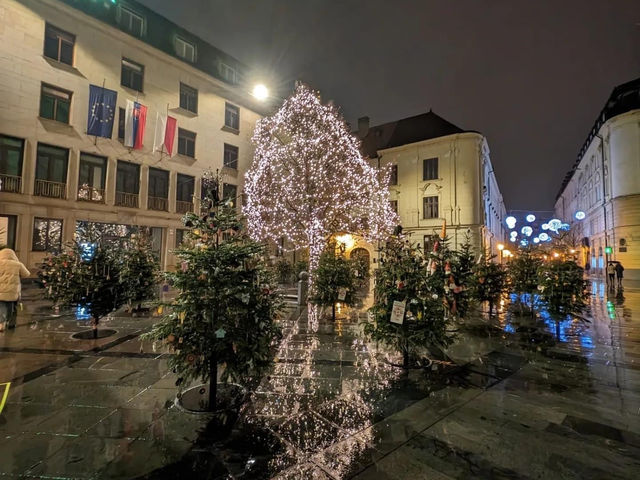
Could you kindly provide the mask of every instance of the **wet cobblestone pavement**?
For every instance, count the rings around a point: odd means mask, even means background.
[[[223,418],[185,413],[174,405],[175,377],[167,368],[167,354],[137,339],[155,319],[117,316],[104,322],[103,327],[115,330],[115,335],[97,340],[74,340],[71,335],[87,327],[70,315],[53,317],[37,291],[29,289],[17,329],[0,335],[0,383],[11,382],[8,399],[0,418],[0,476],[11,478],[242,478],[319,479],[576,478],[636,479],[640,477],[640,286],[629,285],[624,292],[607,292],[601,283],[593,282],[591,308],[584,320],[557,322],[542,314],[536,319],[503,315],[490,319],[479,316],[459,324],[459,340],[446,352],[456,364],[433,371],[412,370],[406,375],[378,356],[375,347],[362,341],[357,317],[310,325],[304,313],[289,307],[284,336],[272,374],[256,381],[232,431],[225,430]]]

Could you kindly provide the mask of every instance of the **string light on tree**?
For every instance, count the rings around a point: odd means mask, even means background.
[[[251,234],[256,239],[278,241],[283,237],[287,238],[295,248],[309,248],[311,280],[318,263],[319,257],[331,235],[338,233],[361,234],[368,240],[385,239],[399,221],[389,202],[388,183],[390,173],[387,169],[380,174],[361,156],[359,140],[352,135],[337,109],[332,105],[323,105],[317,93],[299,83],[293,94],[274,115],[264,118],[257,123],[253,138],[255,147],[254,162],[246,175],[245,190],[248,196],[244,210]]]

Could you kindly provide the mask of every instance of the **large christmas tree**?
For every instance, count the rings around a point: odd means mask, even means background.
[[[45,258],[39,273],[40,280],[45,289],[45,296],[53,301],[54,305],[80,307],[92,318],[93,337],[97,338],[100,319],[124,305],[126,301],[125,286],[121,281],[123,249],[119,242],[103,240],[101,236],[89,228],[81,228],[77,231],[75,240],[62,253],[49,255]]]
[[[480,302],[487,302],[489,306],[489,315],[492,315],[494,306],[497,304],[500,298],[506,290],[507,282],[507,273],[503,266],[494,262],[492,257],[483,256],[478,264],[474,265],[474,279],[472,291],[475,298]]]
[[[538,289],[540,292],[540,298],[545,306],[552,315],[559,315],[578,314],[586,307],[586,303],[588,296],[586,292],[586,283],[583,277],[584,273],[583,269],[572,260],[555,259],[544,262],[538,270]]]
[[[360,234],[369,239],[384,239],[397,223],[397,216],[390,207],[388,187],[388,171],[381,175],[361,155],[359,141],[350,131],[337,109],[332,105],[323,105],[317,93],[300,84],[274,115],[264,118],[257,123],[253,138],[255,149],[254,162],[246,176],[245,190],[248,196],[245,210],[251,234],[257,239],[268,239],[277,242],[284,236],[296,248],[308,248],[311,283],[321,255],[332,235],[341,232]]]
[[[174,354],[168,362],[179,376],[178,384],[194,379],[201,379],[209,384],[208,410],[216,410],[218,366],[225,365],[221,377],[223,382],[229,379],[241,382],[251,375],[258,374],[272,362],[272,348],[281,331],[275,322],[279,301],[262,261],[263,246],[249,239],[233,205],[220,197],[220,177],[208,173],[203,180],[204,200],[202,214],[187,213],[183,219],[185,226],[189,228],[182,246],[175,252],[181,263],[177,271],[168,274],[168,280],[179,292],[167,315],[147,334],[147,338],[164,341],[172,347]]]
[[[370,309],[375,321],[365,324],[365,331],[372,339],[387,345],[392,349],[402,354],[404,368],[408,368],[412,363],[420,362],[420,358],[429,354],[442,356],[441,350],[453,341],[454,335],[447,329],[456,314],[456,302],[455,295],[461,292],[461,286],[456,285],[452,277],[451,264],[455,257],[447,247],[443,239],[436,242],[432,251],[426,254],[407,237],[398,231],[398,235],[391,237],[381,249],[379,267],[375,273],[374,306]]]

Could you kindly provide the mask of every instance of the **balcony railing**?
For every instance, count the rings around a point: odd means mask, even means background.
[[[104,189],[92,187],[85,184],[80,186],[78,190],[78,200],[82,201],[86,201],[98,203],[105,203],[105,191]]]
[[[115,200],[115,206],[121,206],[131,208],[138,208],[139,204],[139,195],[136,193],[132,193],[122,192],[116,191]]]
[[[55,182],[37,179],[35,181],[34,195],[39,196],[53,198],[66,199],[66,183]]]
[[[190,212],[193,212],[193,208],[194,206],[192,202],[180,201],[176,201],[176,213],[182,214]]]
[[[168,199],[166,198],[160,197],[148,196],[148,210],[168,211]]]
[[[22,178],[19,176],[15,176],[3,174],[0,174],[0,191],[4,192],[13,193],[21,193],[22,189]]]

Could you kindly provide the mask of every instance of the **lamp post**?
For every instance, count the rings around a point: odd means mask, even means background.
[[[501,243],[497,245],[497,247],[500,253],[500,264],[504,263],[503,262],[503,252],[505,247],[504,244]]]

